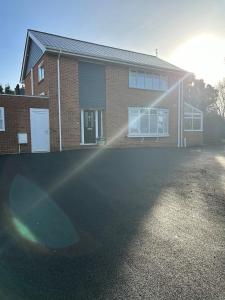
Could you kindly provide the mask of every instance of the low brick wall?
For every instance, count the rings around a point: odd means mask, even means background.
[[[196,131],[192,131],[188,132],[189,131],[184,131],[184,138],[186,138],[186,145],[187,147],[196,146],[202,146],[203,144],[203,132]]]
[[[4,107],[5,121],[5,131],[0,131],[0,154],[6,154],[17,153],[19,152],[19,148],[17,134],[20,133],[28,133],[28,143],[24,145],[21,145],[21,153],[27,153],[31,152],[31,145],[30,122],[30,108],[48,108],[48,97],[28,96],[4,95],[0,95],[0,107]]]

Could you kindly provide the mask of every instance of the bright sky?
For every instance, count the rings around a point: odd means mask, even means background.
[[[45,0],[34,1],[22,0],[18,1],[10,0],[3,0],[0,21],[1,34],[0,59],[0,84],[10,83],[13,88],[19,80],[26,33],[28,28],[44,31],[75,38],[151,54],[155,54],[155,49],[158,48],[160,57],[188,70],[194,72],[197,76],[214,85],[225,76],[225,20],[224,16],[225,6],[225,0],[188,0],[184,1],[176,0],[114,0],[110,1],[102,0]]]

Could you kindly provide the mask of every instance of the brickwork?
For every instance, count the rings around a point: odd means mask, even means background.
[[[195,131],[191,132],[184,131],[184,138],[186,138],[186,145],[187,147],[194,146],[199,146],[203,145],[203,132],[197,132],[199,131],[193,132]]]
[[[113,146],[177,146],[177,114],[178,92],[178,88],[175,88],[172,92],[156,105],[156,107],[169,108],[169,137],[151,138],[134,138],[128,137],[128,131],[127,127],[128,121],[128,106],[148,106],[161,97],[163,92],[151,91],[129,88],[128,83],[129,69],[126,67],[121,67],[110,65],[106,66],[106,89],[107,93],[106,118],[106,129],[105,127],[108,142]],[[169,76],[170,83],[169,81],[170,86],[174,84],[176,80],[175,76]]]
[[[63,56],[60,60],[61,89],[61,104],[62,126],[62,139],[63,149],[71,149],[80,145],[80,116],[79,93],[78,67],[77,61]]]
[[[48,90],[48,86],[46,80],[44,80],[38,81],[38,68],[39,64],[43,61],[44,68],[47,70],[46,65],[45,56],[47,55],[43,55],[39,60],[35,66],[33,68],[33,89],[34,95],[39,95],[43,92],[46,96]],[[26,77],[24,81],[25,87],[25,94],[28,95],[32,95],[31,78],[31,70]]]
[[[0,107],[4,107],[5,119],[5,131],[0,131],[0,154],[18,153],[19,149],[18,144],[17,133],[28,133],[28,144],[24,145],[21,145],[21,153],[27,153],[31,152],[31,144],[30,121],[30,108],[48,108],[48,98],[40,97],[17,96],[13,95],[0,95]]]
[[[147,106],[162,97],[163,93],[158,91],[151,91],[129,88],[128,85],[129,68],[125,66],[121,66],[113,64],[107,64],[105,68],[106,74],[106,110],[104,113],[104,122],[103,131],[108,144],[112,147],[143,146],[172,146],[177,147],[178,121],[178,86],[166,96],[155,106],[169,109],[169,136],[157,138],[134,138],[128,137],[128,131],[127,127],[128,121],[128,106]],[[60,56],[60,63],[61,102],[62,142],[63,150],[80,147],[80,116],[79,93],[78,66],[78,60],[68,56]],[[58,108],[58,91],[57,62],[58,54],[45,54],[33,68],[34,80],[34,91],[36,95],[44,91],[49,98],[50,126],[51,151],[59,151],[59,131]],[[196,135],[189,134],[187,138],[187,143],[190,144],[202,143],[202,134]],[[45,71],[45,79],[40,83],[38,83],[38,64],[43,60]],[[174,85],[178,78],[174,73],[168,71],[169,86]],[[31,94],[30,72],[25,80],[26,94]]]

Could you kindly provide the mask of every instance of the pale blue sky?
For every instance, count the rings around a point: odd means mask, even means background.
[[[155,1],[149,0],[115,0],[111,1],[103,0],[68,0],[33,1],[23,0],[17,1],[7,0],[3,1],[1,8],[0,26],[1,30],[0,43],[0,83],[5,84],[9,82],[13,88],[19,80],[24,47],[26,34],[26,30],[29,28],[67,36],[79,39],[147,53],[154,54],[155,48],[159,48],[159,56],[164,59],[171,60],[171,56],[174,50],[181,44],[195,36],[205,33],[218,36],[221,38],[225,38],[225,20],[224,16],[225,6],[225,0],[190,0],[186,1],[174,0],[159,0]]]

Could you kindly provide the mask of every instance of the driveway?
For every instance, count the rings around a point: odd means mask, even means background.
[[[71,151],[57,153],[0,157],[1,232],[0,239],[0,298],[13,300],[26,299],[161,299],[225,299],[225,147],[196,149],[137,149],[103,150],[97,153],[93,150]]]

